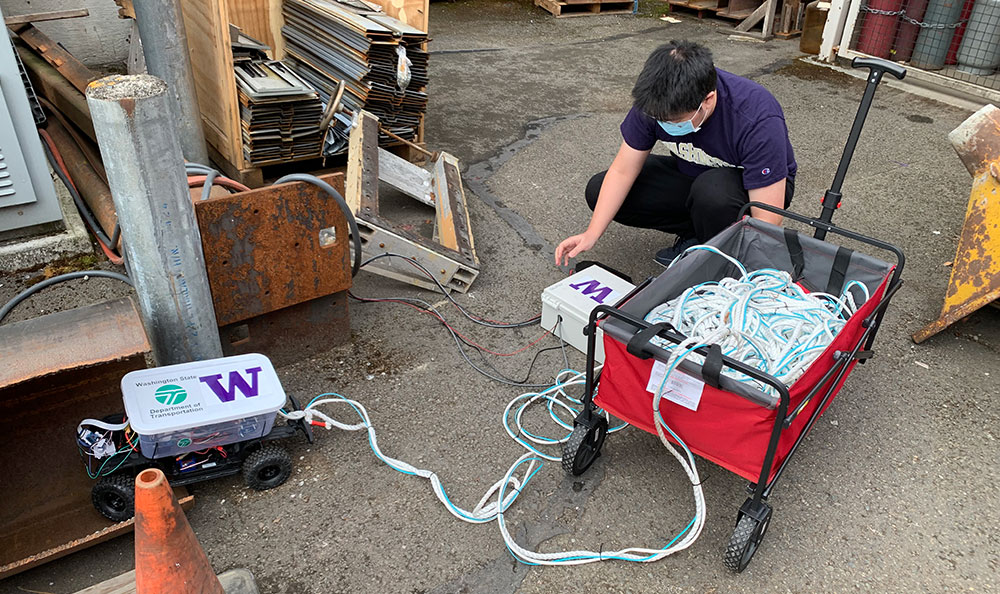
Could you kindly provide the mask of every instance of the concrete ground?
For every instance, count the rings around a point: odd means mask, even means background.
[[[891,305],[871,362],[856,369],[842,393],[813,429],[770,499],[775,511],[767,537],[749,569],[737,576],[724,569],[720,558],[744,495],[744,480],[707,462],[700,462],[708,508],[705,530],[692,548],[654,564],[601,563],[569,568],[528,567],[512,560],[495,526],[458,522],[435,500],[426,481],[394,472],[374,458],[362,433],[323,432],[314,446],[292,444],[297,467],[291,480],[273,491],[250,492],[237,477],[200,485],[189,518],[216,570],[251,568],[263,592],[493,593],[498,592],[918,592],[997,591],[1000,565],[998,469],[1000,405],[1000,313],[988,308],[918,347],[908,337],[939,312],[971,182],[945,136],[970,113],[890,88],[880,88],[848,177],[836,223],[899,244],[907,252],[906,283]],[[813,216],[832,177],[864,84],[833,70],[800,62],[796,41],[747,42],[729,39],[727,24],[691,18],[674,25],[652,18],[607,16],[556,20],[521,0],[514,2],[463,1],[431,5],[433,47],[426,140],[462,159],[482,274],[461,302],[479,315],[502,320],[528,319],[538,312],[540,291],[564,275],[551,261],[555,244],[585,227],[589,215],[581,196],[588,177],[607,166],[621,141],[617,126],[628,108],[632,81],[652,48],[672,38],[693,38],[710,46],[720,67],[754,79],[769,88],[783,104],[800,168],[794,209]],[[504,435],[499,419],[507,402],[523,390],[490,382],[464,364],[447,333],[431,319],[397,304],[352,304],[352,344],[279,369],[287,391],[303,398],[334,390],[366,405],[385,453],[436,471],[453,501],[470,508],[523,450]],[[609,438],[602,457],[584,477],[567,478],[556,463],[544,466],[508,514],[508,524],[521,543],[545,551],[663,546],[693,514],[690,485],[654,436],[630,428]],[[2,592],[71,592],[132,568],[132,538],[123,537],[1,582]],[[661,270],[650,257],[672,237],[613,226],[589,255],[642,279]],[[507,331],[475,327],[444,307],[447,319],[491,348],[512,351],[536,336],[534,329]],[[80,301],[117,294],[119,287],[93,284],[57,289],[14,312],[25,317],[69,297]],[[362,274],[353,289],[360,295],[440,297]],[[556,350],[542,355],[530,377],[544,383],[563,365]],[[495,363],[513,377],[525,374],[530,352]],[[7,279],[2,298],[22,279]]]

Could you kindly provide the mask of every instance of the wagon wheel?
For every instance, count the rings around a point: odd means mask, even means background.
[[[759,520],[749,515],[741,513],[724,554],[723,562],[726,567],[736,573],[742,572],[748,566],[764,537],[768,528],[771,516],[771,508],[763,503],[765,510],[763,520]]]
[[[562,462],[562,466],[565,471],[577,476],[585,472],[600,455],[600,451],[606,437],[608,429],[608,421],[602,417],[597,417],[591,426],[577,422],[569,439],[564,445]]]

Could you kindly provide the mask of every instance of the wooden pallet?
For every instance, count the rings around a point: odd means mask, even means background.
[[[575,16],[605,15],[612,14],[634,14],[637,9],[637,1],[633,0],[625,1],[616,1],[570,0],[566,1],[556,0],[534,0],[534,5],[542,8],[559,18]]]
[[[671,10],[677,8],[696,12],[699,19],[703,18],[707,13],[711,13],[720,18],[741,21],[750,16],[757,7],[761,4],[760,0],[669,0],[668,4]]]

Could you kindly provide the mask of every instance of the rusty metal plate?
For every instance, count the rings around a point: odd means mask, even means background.
[[[150,347],[141,323],[141,319],[131,299],[123,298],[117,300],[50,314],[0,327],[0,394],[4,394],[23,383],[50,375],[57,375],[70,369],[90,367],[131,358],[149,351]]]
[[[347,222],[335,201],[313,185],[296,182],[195,202],[196,211],[218,324],[222,327],[348,289],[351,285],[349,235]],[[320,177],[343,194],[344,175],[339,173]],[[336,229],[333,233],[324,232],[330,228]]]
[[[274,365],[279,366],[299,361],[316,353],[322,352],[351,340],[347,293],[343,291],[278,310],[220,328],[220,334],[224,354],[228,356],[249,353],[261,353],[267,355]]]
[[[145,368],[149,349],[139,315],[131,301],[126,298],[0,326],[0,432],[9,446],[0,451],[3,473],[0,490],[0,579],[129,530],[128,526],[114,525],[92,507],[90,491],[93,483],[88,477],[76,446],[75,429],[80,420],[123,412],[120,379],[128,371]]]

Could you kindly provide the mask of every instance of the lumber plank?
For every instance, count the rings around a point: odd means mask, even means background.
[[[284,24],[284,18],[282,14],[282,2],[278,0],[237,0],[229,2],[230,22],[238,27],[247,35],[272,47],[272,59],[284,59],[284,39],[281,33],[281,28]]]
[[[764,18],[773,0],[768,0],[763,3],[738,25],[735,28],[736,31],[743,32],[747,32]]]
[[[33,87],[40,96],[44,98],[92,140],[96,141],[96,136],[84,94],[79,91],[64,77],[21,41],[17,39],[15,46],[21,58]]]
[[[242,141],[231,45],[229,34],[229,9],[225,0],[180,0],[183,14],[196,90],[206,139],[230,165],[238,169],[245,169]]]
[[[5,25],[9,27],[30,23],[77,18],[85,17],[89,16],[89,9],[73,9],[69,10],[52,11],[9,16],[4,18]]]
[[[71,54],[31,24],[29,23],[17,28],[17,33],[21,40],[35,51],[61,74],[81,93],[85,93],[87,85],[98,77],[97,73],[88,68]]]
[[[379,148],[379,179],[407,195],[429,206],[434,206],[434,201],[431,195],[431,175],[424,169],[413,164],[407,160],[381,148]]]
[[[428,12],[429,0],[371,0],[371,2],[380,6],[387,15],[397,19],[424,32],[427,32],[429,23],[428,16]]]

